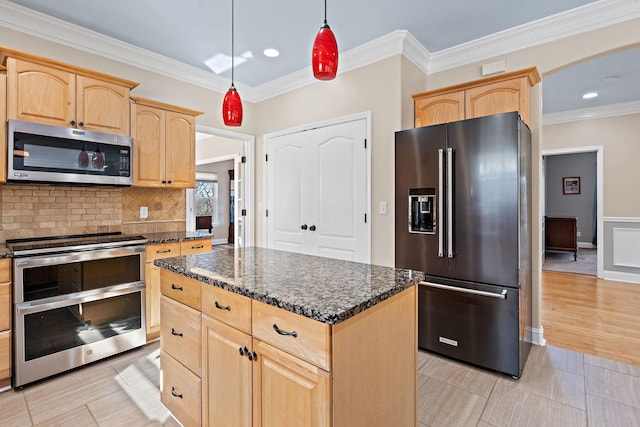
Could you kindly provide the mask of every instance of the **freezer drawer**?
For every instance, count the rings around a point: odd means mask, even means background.
[[[455,284],[425,281],[419,285],[418,341],[419,347],[443,355],[517,377],[521,375],[521,357],[519,325],[519,289],[476,284]],[[527,355],[529,346],[524,345]]]

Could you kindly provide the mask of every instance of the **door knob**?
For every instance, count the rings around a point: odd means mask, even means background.
[[[309,229],[310,231],[314,231],[316,230],[316,226],[314,225],[310,226]]]
[[[302,230],[307,230],[307,228],[308,228],[306,224],[303,224],[301,227]]]

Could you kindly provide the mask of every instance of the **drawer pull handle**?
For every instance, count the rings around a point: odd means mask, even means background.
[[[231,306],[227,305],[228,306],[221,306],[216,300],[215,302],[215,306],[217,309],[231,311]]]
[[[156,250],[156,253],[159,254],[165,253],[169,253],[173,250],[169,249],[165,249],[167,250]]]
[[[192,246],[191,249],[200,249],[204,248],[204,245],[201,245],[197,246]]]
[[[175,388],[176,387],[172,386],[171,391],[172,396],[177,397],[181,399],[183,398],[183,394],[178,394],[175,392]]]
[[[273,329],[280,335],[291,336],[295,338],[297,337],[297,333],[295,330],[290,332],[287,332],[280,329],[277,325],[278,324],[273,324]]]
[[[244,355],[249,353],[249,349],[248,351],[247,347],[240,347],[239,350],[240,355],[243,356],[244,356]]]
[[[172,283],[172,285],[171,285],[173,290],[176,290],[183,291],[183,287],[181,286],[176,286],[176,285]]]
[[[247,355],[250,361],[251,361],[257,360],[257,355],[255,351],[253,352],[249,352]]]
[[[171,334],[175,336],[183,337],[183,333],[180,333],[176,332],[174,328],[171,329]]]

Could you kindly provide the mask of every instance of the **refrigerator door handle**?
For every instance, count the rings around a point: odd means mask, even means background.
[[[453,236],[453,148],[447,148],[447,222],[447,247],[448,251],[447,255],[449,259],[454,257]]]
[[[439,189],[438,206],[438,223],[437,227],[438,231],[438,257],[444,257],[444,229],[443,227],[444,211],[444,149],[438,149],[438,162],[439,167],[438,180]]]
[[[475,295],[488,297],[500,299],[506,299],[507,291],[505,288],[500,293],[496,293],[471,289],[452,286],[440,284],[429,282],[422,281],[418,283],[424,286],[429,287],[452,291],[471,294]]]

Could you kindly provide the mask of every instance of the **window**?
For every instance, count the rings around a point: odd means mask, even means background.
[[[217,173],[207,175],[212,175],[203,179],[199,177],[196,181],[195,190],[195,216],[211,216],[213,225],[218,224],[218,190]]]

